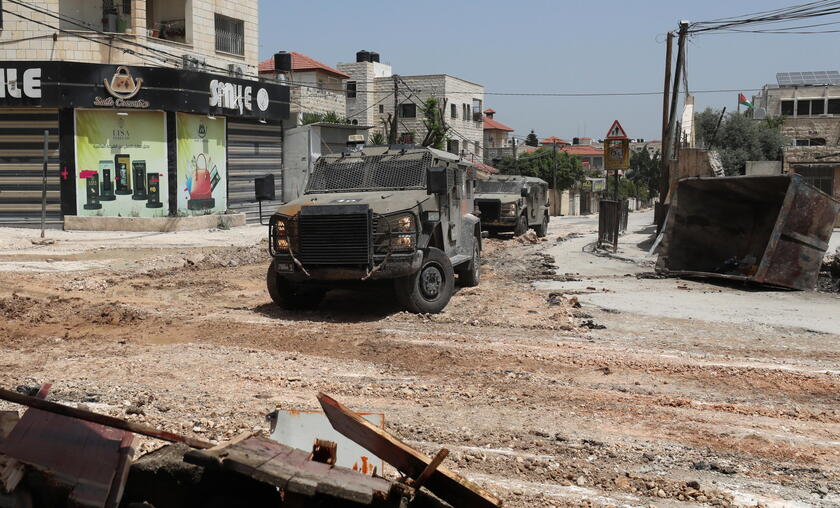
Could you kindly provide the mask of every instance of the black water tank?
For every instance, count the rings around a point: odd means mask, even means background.
[[[369,54],[370,62],[380,62],[380,56],[378,52],[370,52]]]
[[[365,50],[361,50],[356,53],[356,62],[370,62],[371,53]]]
[[[579,145],[580,143],[580,139],[578,137],[574,137],[573,140],[573,145]]]
[[[292,57],[291,53],[284,51],[280,51],[274,55],[274,68],[276,72],[291,72],[292,68]]]

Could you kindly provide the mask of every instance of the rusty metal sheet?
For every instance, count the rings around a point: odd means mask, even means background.
[[[656,271],[687,276],[701,276],[740,280],[799,290],[813,289],[816,285],[822,260],[832,233],[834,220],[840,210],[840,202],[803,181],[799,174],[771,176],[746,176],[684,179],[679,181],[665,231]]]
[[[293,448],[272,440],[260,437],[248,437],[245,439],[232,441],[207,450],[192,450],[185,455],[184,461],[201,466],[224,469],[248,476],[256,480],[276,487],[284,491],[309,497],[319,495],[350,501],[366,505],[388,498],[394,484],[385,479],[362,474],[343,467],[334,466],[310,460],[310,452]]]
[[[273,440],[288,446],[304,450],[311,450],[315,439],[323,439],[337,443],[336,465],[349,468],[364,474],[372,474],[375,467],[379,474],[383,474],[384,462],[356,443],[342,435],[333,428],[323,411],[311,411],[278,409],[270,415],[274,419],[273,426],[270,436]],[[384,429],[385,422],[383,413],[356,413],[377,427]]]
[[[0,453],[17,460],[43,472],[53,481],[70,486],[69,500],[79,506],[102,507],[116,507],[119,503],[129,464],[133,434],[106,426],[30,408],[25,413],[4,442],[0,444]],[[43,398],[46,394],[43,388],[39,398]]]

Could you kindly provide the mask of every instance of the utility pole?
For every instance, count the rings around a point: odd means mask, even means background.
[[[553,182],[552,187],[556,195],[557,189],[557,149],[556,138],[553,142],[553,151],[552,164]]]
[[[391,77],[393,78],[394,92],[394,110],[393,114],[394,116],[389,134],[389,139],[388,141],[389,145],[395,145],[397,141],[398,111],[399,111],[398,96],[398,75],[395,74]]]
[[[47,204],[47,182],[48,160],[49,136],[49,130],[44,130],[43,157],[42,182],[42,198],[41,221],[41,229],[40,236],[43,240],[45,236],[46,208]]]
[[[674,158],[673,150],[675,141],[676,129],[676,115],[681,77],[683,72],[685,53],[685,44],[689,22],[681,20],[678,37],[678,51],[675,72],[674,74],[669,119],[667,140],[663,140],[663,143],[667,142],[667,149],[668,159],[663,161],[667,164]],[[667,192],[662,197],[663,202],[667,196]]]
[[[668,134],[669,118],[669,95],[671,84],[671,71],[672,55],[673,31],[667,32],[666,48],[665,71],[663,97],[662,134],[660,139],[662,140],[661,161],[661,166],[659,186],[660,199],[664,201],[668,191],[669,181],[669,166],[670,152],[665,141]]]

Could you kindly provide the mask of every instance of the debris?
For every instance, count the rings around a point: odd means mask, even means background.
[[[433,460],[399,440],[384,430],[376,427],[357,415],[341,404],[325,394],[319,393],[318,399],[327,416],[335,429],[364,447],[393,466],[399,471],[415,480],[419,478]],[[444,467],[439,467],[432,472],[427,481],[428,489],[441,498],[454,506],[487,507],[501,507],[501,501],[463,477]]]
[[[582,321],[581,326],[591,329],[606,329],[605,325],[598,324],[593,321],[594,320],[589,319],[589,320]]]
[[[522,244],[537,244],[541,241],[534,230],[530,229],[527,232],[519,236],[513,237],[516,241]]]
[[[840,210],[840,202],[807,183],[798,175],[688,178],[679,181],[675,198],[670,207],[661,250],[656,269],[658,273],[669,273],[681,276],[701,276],[753,282],[792,289],[805,290],[816,288],[821,263],[828,246],[835,220]]]

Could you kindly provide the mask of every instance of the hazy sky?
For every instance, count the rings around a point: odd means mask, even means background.
[[[422,3],[365,0],[292,2],[264,0],[260,2],[260,58],[267,58],[278,50],[298,51],[330,65],[354,60],[357,49],[379,51],[382,61],[392,64],[394,72],[404,75],[446,73],[485,85],[485,92],[662,92],[666,31],[676,29],[679,20],[701,21],[787,6],[805,0],[606,1],[594,2],[463,0],[427,0]],[[840,66],[840,34],[799,35],[720,34],[695,37],[687,44],[688,89],[743,89],[745,94],[768,83],[775,83],[775,72],[789,71],[837,70]],[[533,128],[540,137],[555,135],[566,139],[576,136],[603,137],[613,119],[619,119],[631,138],[660,139],[662,96],[573,98],[486,96],[485,106],[497,110],[496,119],[514,128],[523,137]],[[736,108],[737,93],[697,94],[696,105],[701,109],[707,106]],[[837,17],[816,22],[840,21]]]

